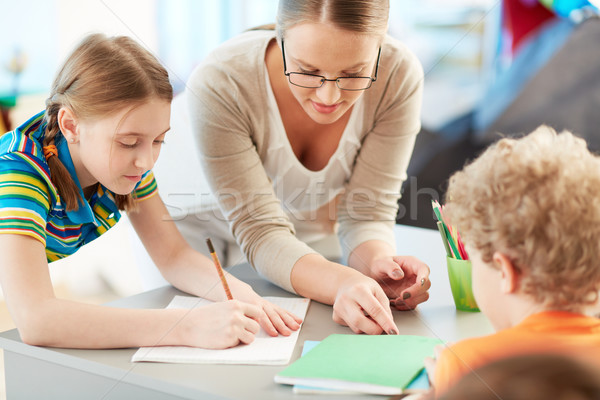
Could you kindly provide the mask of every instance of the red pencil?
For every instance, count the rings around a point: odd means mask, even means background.
[[[463,259],[464,260],[469,260],[469,258],[461,238],[459,233],[457,229],[457,243],[459,247],[459,252],[460,252]]]

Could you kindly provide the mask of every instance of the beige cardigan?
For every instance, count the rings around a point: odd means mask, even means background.
[[[264,58],[267,45],[275,36],[274,31],[252,31],[243,34],[221,45],[193,72],[187,86],[187,92],[192,129],[200,154],[201,162],[212,190],[236,240],[252,265],[265,277],[288,291],[294,292],[290,278],[292,268],[299,258],[315,251],[295,237],[295,228],[285,214],[261,163],[270,155],[266,151],[271,140],[267,118],[267,93]],[[420,129],[420,113],[423,83],[423,72],[419,61],[403,44],[387,36],[383,44],[377,82],[363,94],[362,145],[354,161],[352,174],[337,205],[338,236],[345,258],[360,244],[369,240],[385,241],[395,248],[393,231],[402,181],[406,180],[406,171],[416,136]]]

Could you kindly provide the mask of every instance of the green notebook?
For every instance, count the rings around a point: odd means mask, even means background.
[[[335,334],[329,336],[304,356],[297,360],[275,376],[276,383],[306,385],[316,387],[385,395],[401,394],[411,381],[417,376],[424,366],[423,361],[426,356],[432,356],[434,347],[443,342],[438,339],[420,336],[400,335],[345,335]]]

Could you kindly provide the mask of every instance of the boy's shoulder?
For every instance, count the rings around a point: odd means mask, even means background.
[[[600,319],[581,314],[562,311],[547,311],[531,315],[517,325],[486,336],[467,339],[456,343],[443,351],[439,360],[440,372],[449,371],[467,371],[476,368],[485,364],[508,356],[560,350],[561,351],[579,353],[584,352],[588,349],[600,349]]]
[[[517,325],[486,336],[462,340],[450,346],[444,350],[437,361],[435,383],[442,391],[446,390],[464,375],[477,368],[494,361],[511,356],[540,353],[557,352],[584,356],[593,353],[598,356],[594,359],[600,359],[600,319],[580,314],[561,311],[548,311],[531,315]]]
[[[467,371],[478,367],[486,363],[510,354],[520,348],[525,349],[524,341],[529,342],[529,334],[512,328],[504,330],[485,336],[466,339],[453,344],[445,349],[440,356],[438,362],[438,366],[443,370],[457,372],[461,370]]]
[[[485,358],[505,355],[509,353],[539,349],[543,350],[554,347],[558,342],[567,345],[594,345],[600,347],[600,319],[582,314],[565,311],[545,311],[530,315],[517,325],[483,337],[467,339],[459,342],[451,346],[451,352],[462,357],[475,358],[485,355]]]

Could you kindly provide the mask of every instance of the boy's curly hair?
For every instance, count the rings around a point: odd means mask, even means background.
[[[521,139],[503,139],[488,148],[481,156],[451,177],[447,194],[445,212],[450,221],[459,231],[466,243],[480,251],[484,262],[491,263],[495,251],[507,255],[523,276],[521,290],[549,308],[576,311],[597,301],[600,288],[600,158],[588,151],[585,141],[566,131],[558,134],[549,126],[541,126],[533,132]]]

